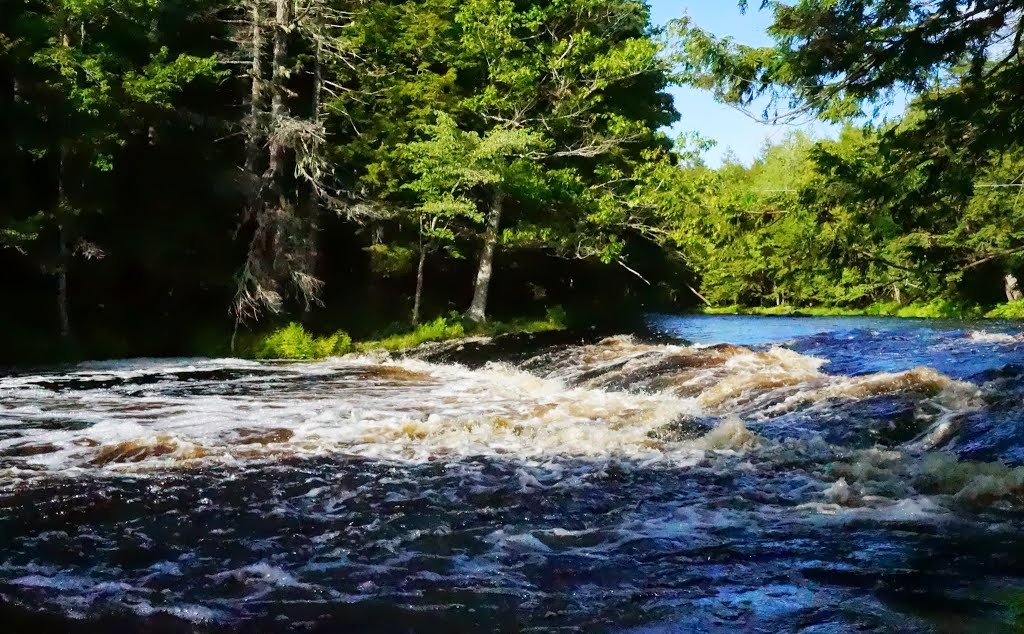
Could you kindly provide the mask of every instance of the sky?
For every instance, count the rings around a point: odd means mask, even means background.
[[[835,128],[821,124],[814,124],[796,128],[792,125],[769,126],[755,121],[732,107],[716,102],[709,92],[690,88],[678,87],[671,90],[682,119],[672,128],[675,134],[694,131],[706,138],[716,141],[717,145],[706,154],[705,161],[712,166],[718,166],[726,154],[731,151],[743,162],[749,164],[756,156],[766,140],[781,140],[789,132],[799,129],[821,136],[833,135]],[[770,13],[756,10],[757,2],[750,2],[750,8],[746,14],[740,13],[737,0],[648,0],[652,10],[652,18],[656,24],[663,24],[672,19],[688,14],[697,25],[718,35],[733,37],[737,42],[754,46],[771,45],[771,40],[765,32],[770,23]]]

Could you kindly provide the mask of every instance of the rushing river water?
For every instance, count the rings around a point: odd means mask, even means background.
[[[190,359],[98,363],[0,376],[0,621],[8,631],[217,631],[429,632],[550,631],[687,632],[1007,631],[1024,623],[1024,434],[1024,338],[1012,326],[873,320],[653,316],[648,334],[606,338],[559,335],[429,346],[406,358],[366,356],[296,364]]]

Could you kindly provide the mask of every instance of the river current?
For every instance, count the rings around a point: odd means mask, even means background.
[[[647,330],[630,335],[560,334],[429,345],[403,356],[353,356],[312,363],[263,363],[226,359],[127,360],[9,373],[0,376],[0,620],[6,631],[229,632],[488,632],[494,631],[635,632],[996,632],[1024,628],[1024,335],[1013,325],[894,320],[651,316]]]

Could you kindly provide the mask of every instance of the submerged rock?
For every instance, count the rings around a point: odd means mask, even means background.
[[[706,435],[714,429],[714,419],[700,419],[687,416],[683,416],[667,424],[651,430],[647,435],[652,439],[667,442],[680,442],[696,440]]]

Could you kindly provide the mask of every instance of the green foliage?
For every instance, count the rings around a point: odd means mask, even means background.
[[[227,78],[227,72],[219,70],[217,57],[200,57],[188,55],[180,55],[172,59],[167,47],[161,47],[150,59],[141,71],[128,71],[123,78],[123,89],[127,97],[137,103],[168,109],[173,106],[172,97],[186,85],[200,78]]]
[[[991,319],[1024,319],[1024,299],[1000,305],[985,313],[985,317]]]
[[[358,343],[356,347],[360,350],[368,350],[381,349],[393,351],[412,348],[424,343],[450,340],[471,336],[496,336],[510,334],[543,332],[563,329],[567,327],[568,318],[565,309],[559,305],[547,309],[546,315],[543,319],[520,318],[509,321],[497,321],[493,320],[480,324],[464,320],[460,315],[454,313],[415,327],[412,331],[396,333],[376,340]]]
[[[357,345],[358,350],[371,350],[380,349],[393,351],[411,348],[424,343],[457,339],[466,336],[466,329],[461,319],[455,316],[440,317],[432,321],[418,326],[410,332],[388,336],[378,340],[363,342]]]
[[[494,336],[523,333],[533,333],[566,329],[568,322],[568,315],[562,306],[554,306],[547,309],[545,317],[541,319],[521,318],[505,321],[497,321],[493,320],[479,324],[465,320],[459,315],[454,313],[417,326],[411,331],[399,332],[374,340],[358,343],[355,348],[368,351],[378,349],[393,351],[408,349],[425,343],[458,339],[469,336]]]
[[[880,302],[871,304],[862,308],[853,308],[838,306],[797,306],[785,305],[766,307],[749,307],[737,305],[709,307],[703,309],[703,314],[718,315],[732,315],[736,314],[774,316],[832,317],[839,316],[873,316],[915,319],[976,319],[983,316],[987,318],[1018,318],[1013,315],[1013,308],[1021,309],[1014,306],[1004,314],[999,309],[986,313],[978,306],[966,305],[939,298],[926,303],[915,303],[907,305],[901,305],[895,302]],[[1024,317],[1023,311],[1020,315]]]
[[[91,310],[94,291],[113,279],[146,291],[146,304],[221,302],[238,269],[237,252],[247,248],[275,252],[270,266],[314,272],[348,284],[333,296],[374,285],[375,304],[395,307],[388,320],[408,310],[406,297],[385,296],[423,270],[473,282],[458,260],[501,247],[494,276],[519,267],[524,251],[545,251],[569,261],[590,260],[655,279],[636,256],[652,252],[687,271],[686,283],[722,310],[786,314],[971,317],[1004,298],[1004,275],[1024,276],[1024,158],[1018,2],[927,2],[923,0],[802,0],[772,3],[774,47],[748,48],[680,22],[666,34],[651,26],[649,6],[640,0],[400,0],[349,5],[326,2],[342,25],[315,25],[317,2],[288,26],[287,84],[273,117],[270,90],[249,119],[238,106],[253,98],[247,81],[227,81],[240,52],[232,43],[249,37],[237,3],[152,0],[39,0],[0,7],[0,86],[0,155],[6,169],[0,193],[0,246],[31,275],[72,272],[71,297]],[[820,115],[846,124],[835,140],[796,133],[771,145],[749,166],[732,161],[712,170],[700,158],[708,142],[685,136],[674,144],[662,131],[678,117],[665,90],[675,78],[699,85],[744,108],[770,101],[764,116]],[[259,191],[302,222],[283,223],[254,237],[249,181],[236,175],[247,159],[244,132],[274,127],[288,149],[275,184]],[[452,316],[410,330],[396,327],[363,347],[399,348],[459,336],[535,330],[564,325],[566,314],[470,327]],[[252,356],[316,359],[351,349],[347,336],[316,337],[293,325],[251,343]],[[848,115],[869,112],[894,88],[918,93],[903,119],[856,128]],[[337,173],[339,192],[316,190],[298,176],[311,165]],[[465,292],[431,288],[420,308],[447,305]],[[284,313],[314,308],[272,289]],[[1023,311],[1016,302],[990,311],[995,317],[1019,317]],[[321,206],[343,207],[353,216],[342,221],[321,214]],[[108,256],[101,273],[71,261]],[[52,279],[33,298],[52,304]],[[265,174],[271,157],[263,152],[251,174]],[[289,277],[300,288],[319,287],[316,279]],[[694,298],[681,280],[671,292]],[[350,281],[354,271],[377,277]]]
[[[478,335],[495,336],[507,334],[533,333],[563,330],[569,326],[569,317],[567,312],[560,304],[547,309],[544,318],[535,319],[527,318],[520,318],[507,321],[489,321],[483,324],[469,324],[472,334]]]
[[[1024,150],[1017,148],[985,164],[959,168],[955,184],[927,186],[927,173],[899,168],[900,155],[884,139],[885,132],[846,128],[836,140],[817,141],[797,134],[766,148],[750,167],[729,162],[714,171],[697,164],[683,168],[667,188],[680,192],[664,199],[677,210],[665,220],[672,241],[701,280],[701,293],[715,305],[761,307],[788,306],[832,306],[862,310],[873,304],[896,302],[891,314],[953,317],[965,313],[956,306],[993,303],[1003,292],[1003,273],[1018,271],[1024,242],[1024,208],[1016,182],[1023,171]],[[913,125],[913,113],[892,127]]]
[[[840,122],[884,104],[895,91],[904,90],[929,95],[923,99],[929,137],[954,141],[976,153],[1007,146],[1019,138],[1022,122],[1014,95],[1022,74],[1020,4],[1018,0],[995,0],[979,3],[963,0],[936,2],[925,0],[799,0],[792,2],[766,2],[761,5],[774,15],[769,31],[775,45],[757,48],[743,46],[695,27],[685,18],[673,25],[685,42],[676,53],[684,77],[714,91],[721,99],[746,106],[766,97],[772,100],[765,114],[789,121],[809,112]],[[1013,45],[1003,45],[1012,34]]]
[[[1019,633],[1024,631],[1024,588],[1009,588],[1000,592],[996,598],[1001,604],[1005,606],[1008,614],[1010,631]]]
[[[527,130],[496,127],[481,135],[475,132],[461,130],[451,115],[439,111],[435,123],[422,127],[425,139],[404,144],[399,149],[415,178],[402,187],[416,194],[419,203],[413,210],[419,224],[421,237],[429,244],[440,244],[454,257],[462,256],[455,244],[457,229],[483,224],[484,218],[476,199],[482,189],[507,189],[515,186],[514,180],[530,171],[524,157],[545,143],[540,136]]]
[[[799,307],[784,305],[769,307],[746,307],[735,305],[718,307],[705,307],[702,312],[711,315],[735,315],[786,316],[821,317],[880,315],[885,313],[871,313],[871,307],[864,309],[854,309],[838,307],[825,307],[819,306]]]
[[[41,172],[38,181],[59,183],[59,192],[47,191],[38,203],[0,215],[0,246],[15,246],[46,271],[67,264],[67,254],[52,253],[52,244],[42,245],[39,239],[58,228],[69,242],[82,239],[91,214],[103,209],[97,194],[140,129],[158,130],[177,106],[180,94],[193,83],[224,78],[216,56],[174,52],[160,41],[167,34],[160,31],[161,17],[176,8],[164,0],[46,0],[39,2],[22,2],[3,9],[4,33],[0,33],[0,81],[16,87],[17,98],[8,105],[0,97],[0,116],[5,117],[4,124],[18,130],[12,147],[0,147],[12,165],[29,157]]]
[[[959,305],[990,304],[1001,294],[1002,274],[1020,272],[1024,241],[1024,210],[1019,188],[1024,171],[1023,122],[1014,95],[1024,74],[1019,3],[1001,0],[983,4],[916,0],[801,0],[789,3],[763,3],[775,20],[769,30],[775,45],[752,49],[699,29],[685,19],[672,25],[681,45],[674,52],[681,79],[713,91],[719,99],[746,108],[758,107],[757,116],[775,121],[795,121],[812,114],[848,125],[837,140],[816,142],[796,136],[765,150],[752,167],[728,164],[710,175],[694,173],[691,180],[704,183],[693,212],[683,214],[678,242],[686,259],[702,278],[702,291],[714,304],[843,306],[861,310],[878,303],[912,304],[887,311],[896,315],[965,316]],[[849,125],[853,115],[870,115],[897,90],[917,95],[902,120],[859,129]],[[1009,33],[1015,44],[1000,50]]]
[[[352,339],[346,332],[339,330],[326,339],[330,344],[330,355],[337,356],[347,354],[353,350],[353,343]]]
[[[414,266],[416,255],[415,250],[400,244],[388,244],[378,243],[368,247],[364,250],[369,254],[371,269],[377,274],[383,277],[391,277],[408,273]]]
[[[569,316],[567,311],[562,305],[555,305],[546,310],[544,326],[550,326],[550,330],[557,330],[566,328],[569,323]],[[538,331],[544,329],[538,327]]]
[[[397,324],[389,329],[390,333],[379,338],[355,343],[347,333],[340,331],[325,337],[317,337],[311,334],[300,324],[293,322],[266,335],[243,338],[238,353],[244,357],[267,360],[315,360],[362,351],[382,350],[395,351],[409,349],[425,343],[459,339],[469,336],[494,336],[518,333],[530,333],[565,329],[568,320],[565,308],[553,305],[542,319],[521,318],[508,321],[491,321],[484,324],[474,324],[455,314],[440,317],[411,329]],[[226,346],[222,339],[215,343],[209,337],[203,340],[204,352],[210,355]]]
[[[945,299],[939,298],[930,302],[921,304],[913,304],[901,307],[895,312],[895,316],[903,318],[948,319],[960,319],[978,317],[981,311],[974,307],[966,307],[961,304]]]
[[[360,54],[330,69],[347,90],[335,91],[327,106],[328,127],[342,142],[331,148],[335,163],[352,166],[353,190],[391,213],[383,228],[388,250],[396,246],[428,258],[460,259],[478,253],[482,242],[511,249],[548,249],[573,258],[598,258],[609,264],[625,257],[624,237],[651,219],[635,213],[626,225],[621,215],[601,213],[629,197],[648,150],[671,145],[656,130],[677,118],[666,92],[670,71],[663,44],[651,28],[649,8],[640,0],[584,0],[512,2],[433,0],[367,4],[347,31],[346,41]],[[490,231],[484,217],[496,207],[495,200],[503,203],[498,231]],[[370,253],[382,261],[383,249]]]
[[[661,129],[678,119],[667,91],[671,70],[663,39],[651,24],[649,7],[641,0],[501,1],[401,0],[350,5],[332,0],[297,4],[282,65],[271,69],[274,16],[265,14],[260,74],[243,64],[252,57],[248,3],[153,0],[40,0],[0,3],[0,86],[0,161],[5,167],[0,195],[0,247],[43,280],[31,300],[52,305],[56,274],[69,281],[72,312],[91,321],[91,290],[117,279],[152,291],[144,300],[165,315],[188,310],[156,308],[166,297],[174,305],[221,302],[225,286],[242,283],[254,305],[272,305],[281,314],[307,309],[299,295],[320,289],[312,270],[333,281],[366,271],[408,282],[423,254],[428,281],[437,269],[456,274],[450,261],[476,255],[484,241],[511,250],[550,251],[569,260],[592,259],[616,266],[627,263],[636,234],[659,240],[666,230],[657,190],[678,161]],[[466,293],[430,290],[424,306],[443,304]],[[265,354],[321,355],[297,338],[292,350],[269,350]],[[309,172],[331,172],[330,188],[310,186]],[[515,254],[495,259],[495,278],[507,264],[518,265]],[[502,201],[497,231],[483,220]],[[282,213],[269,217],[253,211],[280,203]],[[327,207],[345,211],[341,221],[322,214]],[[249,262],[239,252],[272,254]],[[287,87],[276,84],[273,75],[287,75]],[[272,276],[279,285],[249,283]],[[265,151],[283,145],[283,156]],[[103,256],[103,266],[84,265]]]
[[[347,354],[353,350],[352,340],[346,332],[338,331],[327,337],[314,337],[305,330],[302,325],[293,322],[248,346],[252,357],[259,359],[311,360]]]

